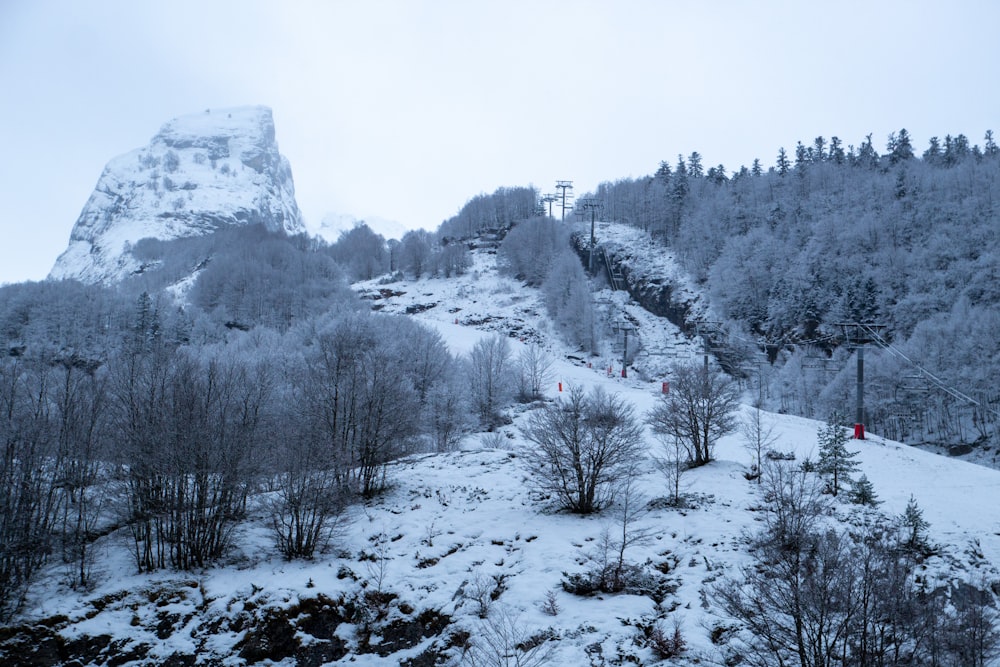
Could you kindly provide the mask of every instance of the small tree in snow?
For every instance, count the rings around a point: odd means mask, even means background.
[[[904,546],[912,550],[919,550],[926,546],[926,542],[924,533],[930,524],[923,518],[923,512],[919,507],[913,495],[911,495],[908,503],[900,519],[901,525],[905,534]]]
[[[676,436],[662,435],[660,438],[661,448],[659,453],[653,455],[654,464],[663,476],[668,490],[670,503],[675,506],[680,505],[681,495],[681,477],[688,467],[688,458],[684,447],[680,439]]]
[[[843,482],[850,481],[850,474],[858,469],[859,462],[853,459],[859,452],[848,452],[847,447],[848,437],[845,429],[841,426],[839,417],[835,413],[820,430],[818,435],[819,449],[819,458],[817,466],[817,471],[829,479],[829,489],[832,495],[836,497]]]
[[[739,432],[743,437],[746,450],[750,453],[753,460],[751,467],[750,479],[755,478],[760,484],[762,475],[763,455],[777,440],[777,436],[774,432],[774,424],[764,414],[757,402],[753,408],[742,416],[739,423]]]
[[[855,504],[874,506],[880,504],[875,491],[874,486],[865,475],[861,475],[861,477],[853,482],[849,497],[850,501]]]

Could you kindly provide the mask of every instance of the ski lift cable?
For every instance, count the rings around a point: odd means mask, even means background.
[[[861,326],[879,346],[888,351],[893,355],[904,360],[916,369],[927,378],[939,389],[955,398],[972,404],[986,410],[1000,417],[1000,412],[978,401],[949,385],[943,380],[912,360],[903,352],[880,336],[877,331],[863,323]]]
[[[948,394],[957,399],[965,401],[975,405],[978,407],[984,407],[979,402],[962,392],[950,386],[946,382],[911,359],[904,353],[880,336],[872,329],[862,324],[862,326],[873,338],[878,345],[895,356],[904,360],[915,368],[927,378],[938,388]]]

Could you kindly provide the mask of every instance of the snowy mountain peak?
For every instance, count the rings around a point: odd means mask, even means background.
[[[315,230],[315,234],[329,243],[336,243],[341,234],[363,224],[367,225],[372,231],[386,239],[394,239],[399,240],[407,232],[407,228],[400,222],[375,216],[367,216],[360,218],[349,214],[329,213],[324,216],[318,229]]]
[[[207,110],[176,118],[163,125],[148,145],[110,160],[72,230],[68,249],[58,258],[48,278],[53,279],[73,278],[90,283],[113,283],[144,268],[130,250],[135,243],[144,238],[167,240],[210,233],[225,226],[261,224],[273,231],[304,232],[302,218],[295,200],[290,164],[278,151],[271,109],[261,106]]]

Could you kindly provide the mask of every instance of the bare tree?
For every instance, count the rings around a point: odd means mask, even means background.
[[[400,268],[413,274],[414,278],[418,280],[431,269],[432,251],[432,240],[430,234],[424,230],[410,230],[401,238],[399,249]]]
[[[548,637],[543,633],[532,634],[513,610],[503,605],[493,605],[491,612],[483,621],[480,631],[475,634],[462,657],[462,663],[475,667],[537,667],[549,663],[553,649]]]
[[[346,230],[341,233],[336,243],[330,246],[329,253],[344,267],[350,281],[370,280],[376,276],[385,272],[389,267],[388,253],[384,238],[370,229],[366,223],[360,223],[350,230]]]
[[[60,467],[53,441],[49,410],[49,373],[43,364],[12,358],[0,360],[0,620],[20,606],[22,597],[33,577],[46,560],[51,544],[51,532],[57,518],[59,497],[54,483]]]
[[[743,414],[739,422],[739,431],[743,438],[745,447],[753,459],[749,475],[760,483],[762,478],[763,462],[763,457],[766,452],[777,440],[777,436],[774,431],[774,424],[764,413],[759,406],[759,402],[755,402],[754,406]]]
[[[470,375],[472,399],[482,425],[491,430],[503,422],[498,411],[509,402],[512,393],[512,376],[510,343],[506,339],[496,334],[479,339],[470,355]]]
[[[243,514],[254,470],[263,408],[268,398],[270,386],[267,367],[254,367],[226,358],[200,360],[185,352],[169,353],[161,352],[150,355],[128,355],[118,362],[120,366],[114,379],[117,430],[122,442],[121,462],[127,478],[128,521],[133,537],[137,567],[146,571],[169,566],[185,569],[204,566],[227,551],[236,523]]]
[[[736,423],[734,414],[739,404],[739,392],[736,383],[722,373],[713,372],[699,365],[680,365],[673,368],[671,372],[672,381],[670,393],[663,395],[659,403],[647,416],[647,422],[657,434],[677,437],[687,444],[691,464],[695,466],[703,465],[714,459],[714,444],[718,438],[734,430]]]
[[[605,554],[601,577],[603,585],[600,589],[606,592],[614,592],[626,589],[642,569],[626,561],[626,553],[632,547],[647,543],[653,534],[651,530],[635,526],[636,522],[647,514],[647,499],[638,489],[635,482],[638,474],[636,467],[632,466],[625,475],[620,487],[615,509],[616,521],[614,537],[609,529],[601,541]]]
[[[516,361],[516,365],[518,380],[518,399],[523,402],[528,402],[540,399],[543,394],[543,388],[551,379],[552,360],[545,353],[537,343],[532,343],[523,349]]]
[[[56,381],[53,395],[59,456],[64,465],[58,482],[63,498],[61,504],[61,524],[63,559],[73,573],[74,586],[86,587],[90,582],[93,559],[89,549],[108,496],[108,468],[105,464],[108,420],[107,399],[107,375],[99,362],[71,354],[57,359],[53,369]]]
[[[600,510],[613,500],[622,483],[627,479],[634,464],[644,453],[643,430],[631,407],[616,395],[609,395],[599,387],[587,393],[579,386],[570,387],[566,398],[531,414],[522,432],[531,445],[526,451],[526,456],[535,474],[535,482],[541,490],[556,497],[563,506],[573,512],[587,514]]]
[[[311,559],[316,552],[324,549],[337,528],[347,501],[347,494],[341,482],[343,476],[334,461],[323,455],[324,450],[320,443],[307,437],[288,444],[280,459],[281,465],[277,478],[277,495],[271,506],[271,522],[277,548],[286,559],[300,558]]]
[[[685,448],[678,436],[661,435],[659,438],[661,446],[660,452],[653,455],[653,462],[657,469],[663,476],[669,492],[669,500],[672,505],[677,506],[681,504],[681,479],[683,474],[688,468],[688,459]]]
[[[826,579],[851,568],[842,540],[815,530],[825,505],[819,486],[812,476],[782,465],[769,468],[763,496],[768,499],[765,529],[754,539],[754,547],[760,555],[759,563],[743,568],[740,578],[728,580],[715,589],[716,599],[727,613],[744,624],[750,638],[744,642],[748,664],[760,667],[776,664],[815,667],[829,663],[815,661],[828,653],[826,644],[835,610],[823,607],[824,615],[816,618],[824,625],[820,627],[808,625],[813,618],[806,608],[815,601],[809,596],[814,586],[832,584]],[[824,593],[816,603],[823,606],[828,596]],[[809,645],[814,639],[820,643],[817,647]],[[855,591],[843,591],[853,598]],[[814,648],[821,649],[818,656]]]
[[[378,326],[385,321],[365,315],[353,315],[323,323],[314,335],[306,359],[308,372],[304,394],[309,414],[323,434],[327,456],[344,462],[341,471],[350,487],[365,495],[372,495],[385,487],[386,465],[406,452],[407,443],[418,430],[420,413],[419,397],[411,377],[407,377],[402,348],[394,343],[390,327]]]
[[[436,450],[440,452],[452,450],[471,428],[474,420],[470,416],[468,399],[465,387],[461,385],[461,380],[454,376],[448,376],[429,390],[426,400],[424,424]]]

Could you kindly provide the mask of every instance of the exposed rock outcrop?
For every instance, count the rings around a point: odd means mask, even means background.
[[[56,260],[49,279],[73,278],[90,283],[113,283],[145,268],[131,252],[135,243],[144,238],[167,240],[206,234],[226,226],[260,224],[271,230],[299,233],[305,230],[296,202],[290,164],[278,151],[271,109],[261,106],[206,111],[174,119],[163,126],[147,146],[110,160],[73,228],[67,250]]]

